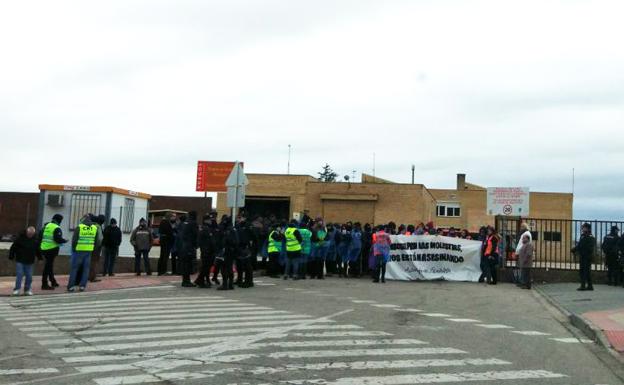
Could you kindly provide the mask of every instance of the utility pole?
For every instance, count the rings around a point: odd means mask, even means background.
[[[411,182],[413,185],[415,181],[414,177],[415,179],[415,166],[416,165],[412,164],[411,169]]]
[[[375,166],[376,158],[375,160],[376,155],[374,151],[373,156],[373,170],[372,168],[373,174],[373,179],[375,179]]]
[[[288,157],[287,172],[288,176],[290,174],[290,170],[291,152],[291,144],[288,144]]]

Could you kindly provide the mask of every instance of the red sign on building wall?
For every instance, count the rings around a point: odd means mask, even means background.
[[[196,185],[196,191],[201,192],[226,192],[227,190],[225,183],[236,162],[198,161]]]

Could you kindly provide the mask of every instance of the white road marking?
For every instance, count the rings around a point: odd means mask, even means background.
[[[375,377],[357,377],[341,378],[335,381],[312,382],[312,381],[302,380],[288,381],[293,384],[320,383],[327,385],[407,385],[416,384],[473,382],[490,381],[517,380],[555,378],[563,378],[568,376],[543,370],[519,370],[517,371],[494,371],[479,373],[441,373],[402,375]]]
[[[421,313],[422,311],[423,310],[412,308],[397,308],[393,310],[395,310],[401,312],[406,312]]]
[[[512,331],[512,333],[528,336],[544,336],[551,335],[548,333],[541,332],[535,331]]]
[[[312,347],[334,347],[357,346],[391,345],[423,345],[428,343],[414,339],[384,339],[374,340],[369,339],[365,340],[336,340],[314,341],[290,341],[280,342],[258,343],[248,345],[253,349],[272,347],[289,348]]]
[[[86,337],[78,339],[63,339],[45,340],[37,341],[42,345],[53,345],[75,343],[79,344],[84,343],[90,344],[94,343],[112,341],[129,341],[149,339],[159,339],[163,340],[169,338],[197,336],[219,335],[223,334],[223,330],[214,327],[217,325],[206,325],[208,330],[195,330],[158,333],[146,333],[127,335],[108,335],[93,337]],[[281,319],[277,320],[240,322],[225,323],[217,326],[224,328],[236,328],[237,331],[244,333],[246,329],[243,327],[251,327],[255,331],[258,327],[265,326],[275,326],[296,324],[302,322],[302,319]],[[331,320],[325,320],[320,322],[329,323],[334,322]],[[166,329],[171,331],[171,326]]]
[[[103,350],[123,350],[136,348],[183,345],[191,345],[211,342],[225,342],[230,341],[233,337],[225,337],[220,339],[211,338],[201,339],[191,339],[172,341],[157,341],[141,342],[125,344],[118,344],[91,346],[81,346],[70,348],[65,348],[49,349],[53,354],[74,354],[88,352],[97,352]],[[329,327],[325,325],[304,324],[300,325],[297,324],[292,326],[287,326],[278,331],[274,327],[268,328],[255,328],[255,333],[252,328],[246,329],[245,333],[254,333],[250,335],[241,336],[239,339],[256,337],[260,333],[271,333],[261,339],[266,339],[275,336],[274,338],[282,338],[293,330],[325,330]],[[332,325],[331,329],[358,329],[362,327],[355,325]],[[241,329],[235,329],[229,330],[225,329],[220,334],[224,335],[229,334],[241,334]],[[321,320],[309,320],[312,323],[319,322],[324,322]],[[308,320],[299,320],[302,324]],[[236,350],[230,346],[227,350]],[[152,346],[147,344],[157,344]]]
[[[592,343],[594,342],[588,339],[580,339],[572,337],[567,337],[569,338],[549,338],[552,340],[557,342],[568,343]]]
[[[377,307],[380,308],[399,308],[400,306],[392,304],[372,304],[371,306]]]
[[[513,327],[501,324],[477,324],[476,326],[488,329],[513,329]]]
[[[178,320],[169,320],[157,323],[158,326],[153,326],[118,328],[113,325],[109,328],[92,329],[72,332],[72,334],[77,336],[123,333],[151,332],[156,331],[170,331],[172,328],[171,324],[176,325],[174,330],[191,330],[212,329],[225,327],[229,327],[229,324],[221,325],[214,325],[218,322],[239,321],[254,321],[277,320],[300,319],[311,318],[305,315],[283,315],[252,316],[250,317],[230,317],[209,319],[208,323],[205,319],[190,321],[185,320],[184,325],[177,325],[181,322]],[[32,338],[40,338],[63,337],[69,334],[66,332],[51,332],[47,333],[39,333],[27,334]]]
[[[118,318],[112,321],[94,324],[90,329],[105,328],[107,329],[124,326],[141,326],[174,324],[178,325],[180,323],[179,319],[183,318],[186,322],[182,325],[176,326],[176,328],[183,328],[187,325],[199,323],[206,324],[206,322],[214,322],[215,319],[220,319],[231,316],[240,319],[249,315],[253,316],[287,314],[287,311],[267,310],[256,311],[250,310],[245,311],[222,312],[216,313],[214,311],[204,312],[199,312],[189,315],[183,315],[169,316],[164,319],[158,316],[159,320],[154,317],[138,317],[138,321],[131,321],[117,322]],[[38,325],[48,325],[43,326],[20,328],[20,330],[25,332],[42,331],[77,331],[84,329],[84,324],[66,326],[61,324],[59,327],[49,326],[53,323],[42,321],[38,321]],[[12,325],[19,326],[25,324],[17,322]],[[85,318],[80,320],[84,322]],[[131,317],[128,319],[135,319]]]
[[[348,331],[342,332],[330,331],[332,332],[312,333],[300,333],[294,332],[288,333],[289,336],[297,337],[316,338],[341,337],[361,337],[384,336],[391,336],[392,334],[387,332],[379,331]],[[336,329],[333,325],[331,329]]]
[[[452,316],[447,314],[441,313],[421,313],[422,315],[430,317],[439,318],[443,318],[452,317]]]
[[[60,314],[78,314],[87,312],[106,313],[114,311],[129,310],[143,310],[164,309],[196,306],[198,308],[204,305],[208,306],[217,305],[231,304],[235,306],[249,306],[253,304],[246,304],[233,300],[210,300],[190,300],[179,303],[143,303],[145,302],[133,303],[109,304],[76,306],[66,307],[60,306],[49,309],[25,309],[18,312],[22,315],[27,314],[38,315],[42,315],[46,316]]]
[[[371,304],[376,303],[376,301],[368,300],[352,300],[351,302],[358,304]]]
[[[44,321],[37,321],[17,323],[15,324],[27,326],[32,325],[45,325],[76,324],[78,320],[84,324],[90,322],[107,323],[119,321],[169,319],[175,318],[180,319],[196,318],[201,317],[201,310],[185,309],[183,310],[175,310],[163,312],[160,314],[125,316],[106,316],[99,318],[80,318],[74,317],[71,319],[59,319]],[[268,307],[240,307],[242,308],[231,309],[210,309],[209,313],[214,315],[217,311],[225,314],[229,310],[234,310],[238,311],[249,310],[257,311],[262,310],[273,310]],[[209,311],[204,309],[203,314]],[[130,314],[127,312],[123,314]]]
[[[477,323],[481,322],[481,321],[473,319],[463,318],[448,318],[445,320],[458,323]]]
[[[413,368],[440,367],[481,366],[508,365],[512,363],[496,359],[471,359],[455,360],[431,359],[429,360],[378,361],[336,362],[318,363],[298,365],[288,365],[280,367],[262,367],[240,368],[231,368],[229,373],[234,373],[238,372],[249,373],[253,375],[261,375],[281,373],[295,371],[301,371],[352,370],[391,369]],[[209,370],[198,372],[159,373],[158,376],[152,375],[141,375],[118,377],[113,377],[94,379],[98,385],[117,385],[136,384],[177,380],[181,381],[193,379],[201,379],[223,374],[224,370]]]
[[[165,290],[169,290],[178,286],[179,285],[160,285],[158,286],[147,286],[131,288],[125,288],[105,290],[90,292],[89,291],[82,293],[66,293],[34,297],[28,297],[12,298],[9,304],[13,306],[27,305],[48,304],[53,301],[58,301],[59,304],[68,303],[60,301],[70,298],[75,299],[89,299],[103,295],[109,295],[112,293],[140,291]],[[154,298],[147,298],[144,300],[154,300]],[[214,298],[217,296],[209,296]]]
[[[59,373],[59,370],[55,368],[35,368],[31,369],[0,369],[0,376],[13,375],[17,375],[38,374],[42,374]]]
[[[213,305],[201,304],[203,305],[176,307],[156,307],[152,309],[119,308],[114,311],[110,311],[102,312],[85,310],[85,311],[61,313],[50,315],[36,315],[38,318],[55,322],[60,319],[66,319],[70,318],[71,322],[75,322],[77,317],[83,315],[108,317],[109,318],[131,314],[138,315],[146,315],[169,314],[196,312],[203,310],[205,311],[209,309],[215,311],[242,309],[262,309],[251,304],[217,304]],[[24,318],[24,314],[20,317],[16,317],[6,318],[6,321],[18,321]]]
[[[287,351],[271,353],[267,355],[272,358],[313,358],[336,357],[372,356],[399,355],[404,355],[450,354],[467,354],[467,352],[458,349],[450,348],[407,348],[403,349],[360,349],[338,350],[304,351]]]
[[[255,286],[276,286],[276,284],[274,283],[254,283]]]

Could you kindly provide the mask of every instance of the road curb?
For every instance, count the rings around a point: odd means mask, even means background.
[[[614,349],[612,347],[608,340],[600,328],[596,327],[593,323],[580,315],[572,313],[537,287],[535,287],[535,292],[550,305],[552,306],[564,315],[572,325],[578,329],[587,337],[601,346],[608,351],[610,355],[611,355],[620,362],[624,364],[624,357]]]

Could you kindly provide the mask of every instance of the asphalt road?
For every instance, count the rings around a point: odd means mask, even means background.
[[[211,289],[186,289],[170,286],[36,297],[4,298],[0,301],[0,332],[3,349],[0,354],[0,384],[141,384],[145,383],[242,385],[247,384],[300,384],[370,385],[435,383],[534,384],[623,384],[623,366],[596,344],[586,340],[536,294],[510,285],[487,286],[470,283],[429,282],[373,284],[367,280],[329,278],[323,281],[282,281],[263,277],[255,288],[222,292]]]

